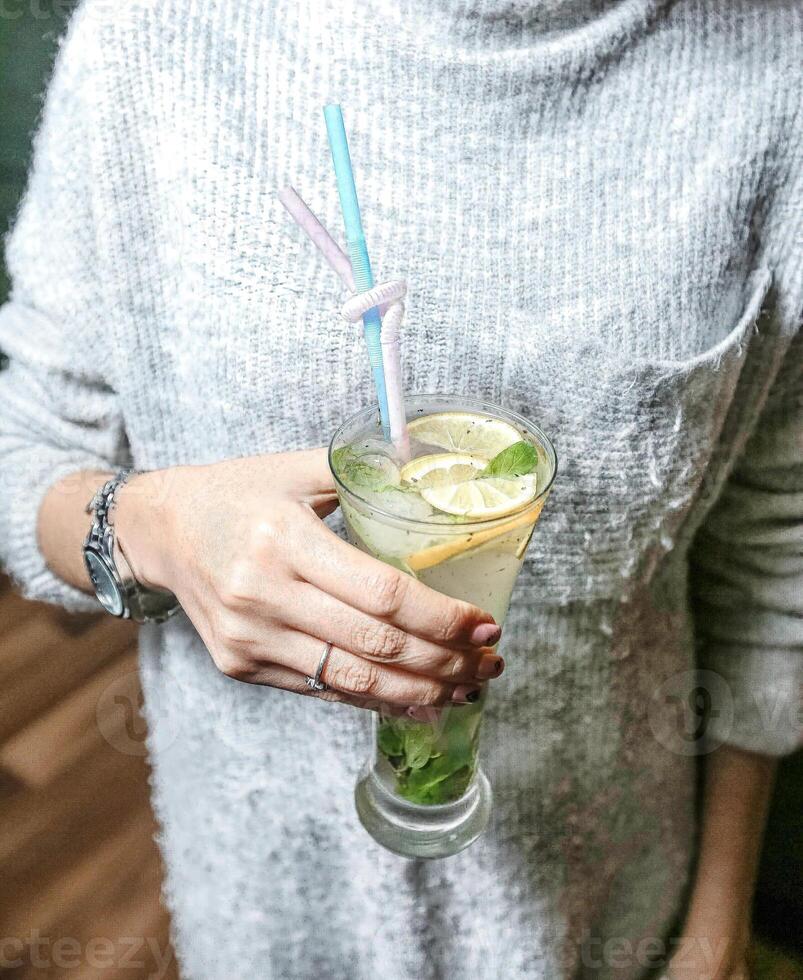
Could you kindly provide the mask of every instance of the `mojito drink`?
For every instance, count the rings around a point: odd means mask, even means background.
[[[452,396],[421,396],[406,399],[410,452],[403,460],[382,436],[375,410],[364,410],[340,428],[331,445],[330,456],[350,543],[444,594],[467,601],[492,614],[498,625],[504,622],[512,590],[529,541],[555,473],[555,455],[549,440],[537,427],[515,415],[483,403]],[[465,799],[478,777],[478,748],[484,696],[477,703],[417,710],[415,718],[379,711],[376,727],[376,752],[369,778],[387,794],[416,807],[447,807]],[[403,853],[420,853],[397,846]]]

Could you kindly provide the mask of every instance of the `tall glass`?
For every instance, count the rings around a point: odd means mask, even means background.
[[[492,614],[499,626],[504,622],[515,581],[536,522],[554,480],[557,459],[551,442],[538,426],[513,413],[478,400],[452,395],[421,395],[406,398],[407,421],[443,412],[468,412],[509,423],[536,451],[536,494],[518,509],[490,520],[472,521],[417,515],[409,494],[376,492],[347,485],[338,473],[338,453],[375,453],[382,433],[376,408],[363,409],[343,423],[332,439],[329,456],[350,543],[371,555],[402,570],[443,594],[465,600]],[[375,748],[355,789],[356,809],[366,830],[385,847],[404,856],[436,858],[454,854],[471,844],[486,829],[493,800],[489,783],[478,763],[479,736],[486,690],[475,704],[416,709],[414,718],[381,707],[374,718]]]

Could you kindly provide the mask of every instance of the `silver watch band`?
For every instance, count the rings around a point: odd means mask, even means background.
[[[121,548],[116,542],[114,526],[111,517],[115,504],[115,495],[134,473],[132,469],[124,469],[98,489],[86,508],[87,512],[93,514],[93,523],[84,545],[85,558],[99,600],[106,610],[115,615],[141,623],[148,622],[164,622],[180,608],[176,598],[171,592],[143,588],[136,580]],[[102,597],[98,587],[98,561],[106,572],[104,584],[106,592]],[[93,575],[93,564],[88,559],[88,553],[92,555],[95,573]],[[115,594],[108,596],[108,589],[113,589]]]

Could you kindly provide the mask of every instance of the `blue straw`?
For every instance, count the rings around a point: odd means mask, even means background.
[[[348,250],[357,292],[363,292],[373,287],[374,280],[364,234],[341,107],[335,104],[324,106],[324,114],[343,216]],[[381,331],[381,320],[378,308],[374,307],[363,315],[364,334],[378,398],[384,438],[390,440],[390,430],[380,337]]]

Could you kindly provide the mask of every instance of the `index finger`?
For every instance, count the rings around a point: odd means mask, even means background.
[[[492,645],[498,641],[501,632],[490,614],[469,603],[443,595],[417,581],[413,576],[378,560],[343,541],[320,521],[309,513],[304,535],[304,544],[294,557],[295,571],[308,582],[351,606],[421,638],[451,647]]]

